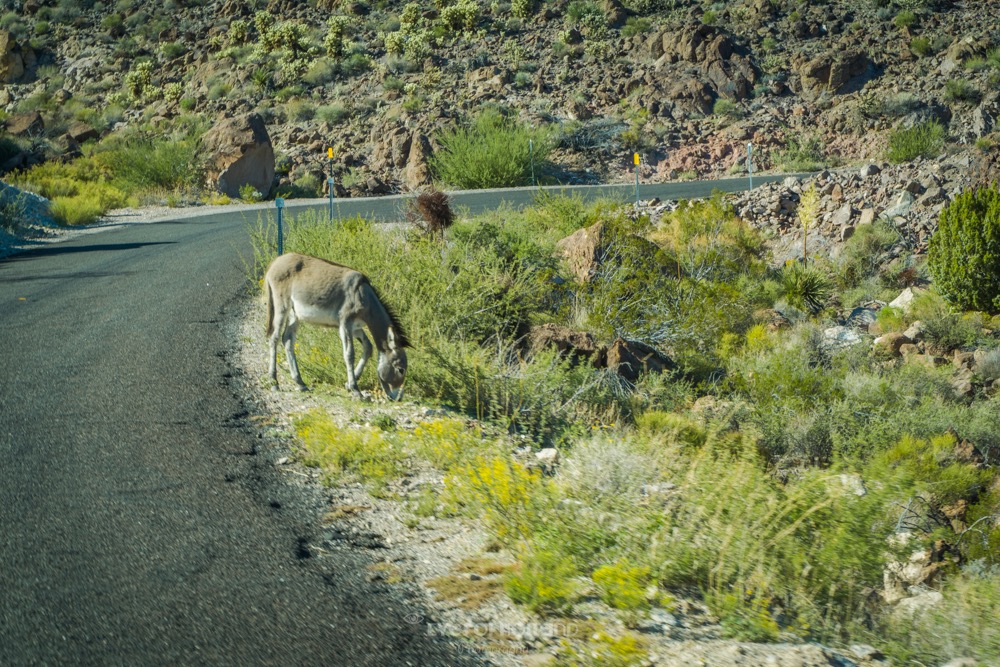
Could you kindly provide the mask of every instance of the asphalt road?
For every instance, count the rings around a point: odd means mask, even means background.
[[[245,218],[257,218],[252,211],[117,228],[0,260],[0,666],[43,665],[456,665],[476,662],[465,652],[428,636],[422,623],[410,622],[422,612],[397,589],[364,580],[365,554],[347,554],[338,559],[309,557],[323,503],[315,494],[279,481],[248,419],[249,402],[228,359],[237,344],[226,328],[245,294],[244,257],[251,257]],[[532,200],[535,189],[455,194],[453,203],[474,213],[504,200],[516,208]],[[640,197],[698,197],[716,188],[745,188],[741,180],[641,187]],[[406,198],[338,201],[339,214],[395,218]],[[624,189],[566,188],[583,196],[632,195]],[[291,213],[305,210],[289,201]]]
[[[515,208],[521,208],[532,203],[540,190],[550,193],[560,193],[585,199],[614,198],[628,202],[635,200],[635,185],[611,185],[558,186],[541,188],[528,187],[511,189],[449,192],[453,209],[472,214],[494,209],[502,204]],[[738,192],[748,189],[749,181],[746,177],[714,180],[653,184],[640,184],[638,188],[639,199],[646,200],[657,198],[663,200],[704,198],[709,196],[716,190],[723,192]],[[412,195],[397,195],[385,197],[334,199],[334,217],[362,216],[369,219],[386,221],[400,219]],[[288,200],[286,204],[289,212],[296,213],[311,209],[328,216],[329,202],[319,203],[315,200],[307,202]],[[754,175],[754,185],[783,180],[787,175]],[[273,203],[266,206],[273,209]]]
[[[321,509],[317,497],[278,480],[247,420],[247,408],[227,359],[235,344],[224,326],[245,294],[242,255],[250,253],[243,217],[214,218],[134,226],[90,235],[0,261],[0,665],[471,665],[469,657],[426,635],[424,626],[410,621],[421,613],[396,590],[365,581],[365,554],[334,559],[309,557]]]

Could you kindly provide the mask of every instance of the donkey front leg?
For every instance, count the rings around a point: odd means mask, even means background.
[[[352,392],[357,398],[361,398],[361,394],[357,384],[357,377],[354,366],[354,353],[353,334],[351,325],[345,322],[341,322],[340,329],[340,336],[342,341],[345,365],[347,372],[347,381],[346,385],[347,390]]]
[[[362,355],[360,360],[354,370],[354,375],[355,379],[360,378],[368,361],[372,355],[373,347],[367,336],[365,334],[363,329],[359,328],[354,331],[355,337],[362,345]]]
[[[285,347],[289,370],[293,380],[296,384],[299,391],[309,391],[309,389],[302,379],[299,371],[295,354],[295,338],[298,325],[298,321],[292,313],[282,336]]]

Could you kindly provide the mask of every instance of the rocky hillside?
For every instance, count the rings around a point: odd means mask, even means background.
[[[989,145],[1000,111],[1000,3],[939,0],[740,0],[712,3],[683,0],[519,0],[482,3],[460,0],[279,1],[171,0],[153,5],[132,0],[4,0],[0,28],[0,99],[7,131],[0,144],[0,173],[79,154],[89,142],[136,129],[163,136],[199,116],[205,125],[258,111],[277,157],[277,183],[319,193],[325,182],[326,146],[335,148],[334,167],[348,194],[413,190],[429,182],[428,162],[442,130],[464,121],[488,105],[498,105],[531,126],[549,129],[554,148],[547,178],[560,182],[616,181],[631,177],[631,152],[643,155],[642,178],[653,181],[741,173],[748,141],[753,143],[757,169],[810,169],[883,160],[892,131],[931,120],[943,125],[948,143]]]

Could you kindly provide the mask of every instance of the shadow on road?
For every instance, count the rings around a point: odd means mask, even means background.
[[[53,244],[43,247],[38,247],[4,258],[0,259],[0,264],[9,263],[32,258],[90,252],[111,252],[137,249],[149,246],[166,245],[174,245],[173,240],[163,242],[104,244],[82,245],[69,245],[62,243]]]

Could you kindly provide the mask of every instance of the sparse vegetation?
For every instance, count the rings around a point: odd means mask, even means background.
[[[434,157],[431,163],[437,177],[443,182],[463,189],[484,188],[524,185],[531,184],[532,159],[537,170],[541,170],[545,163],[550,145],[546,135],[528,128],[494,110],[488,109],[481,113],[466,126],[444,132],[439,138],[441,149]]]
[[[945,130],[942,125],[934,121],[927,121],[909,128],[898,129],[890,135],[887,157],[890,161],[899,163],[911,160],[917,157],[933,158],[937,156],[943,148],[945,137]]]

